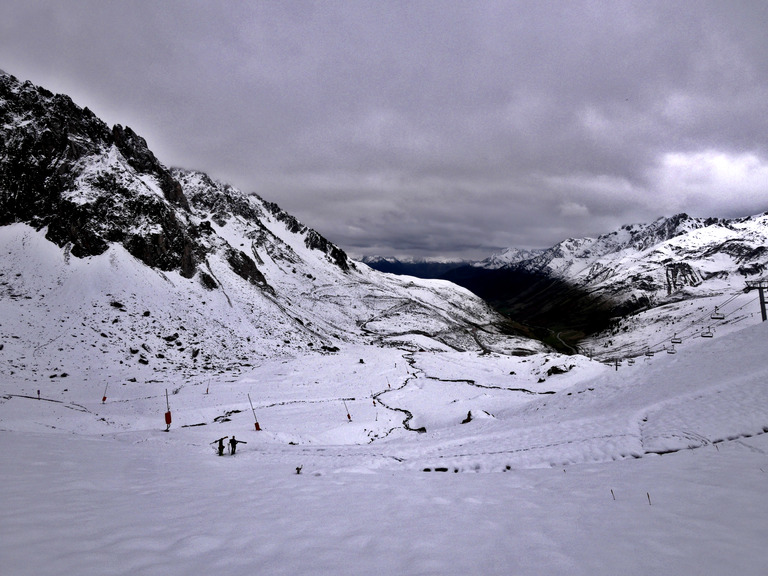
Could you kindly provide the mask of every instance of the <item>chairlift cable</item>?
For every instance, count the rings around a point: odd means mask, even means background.
[[[689,336],[681,336],[697,325],[703,323],[703,321],[708,320],[708,328],[712,323],[711,313],[706,306],[704,307],[708,310],[698,317],[693,319],[690,324],[675,333],[676,337],[683,340]],[[721,309],[729,304],[744,293],[741,289],[714,308]],[[646,347],[646,350],[654,350],[666,343],[670,338],[667,337]],[[725,315],[725,318],[758,300],[758,296]],[[695,331],[692,336],[700,335],[705,331],[703,325],[701,329]],[[712,330],[707,331],[712,332]]]

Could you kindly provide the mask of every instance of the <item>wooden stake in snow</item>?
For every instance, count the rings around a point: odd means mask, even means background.
[[[249,393],[248,395],[249,403],[250,403],[252,410],[254,418],[255,424],[255,429],[256,431],[260,431],[261,429],[257,419],[253,405]]]
[[[108,382],[107,383],[105,386],[104,395],[103,393],[102,403],[105,403],[107,398],[107,394]]]
[[[171,413],[169,405],[168,395],[167,388],[166,391],[166,396],[167,410],[165,414],[166,430],[167,431],[169,431],[172,419],[171,417]]]
[[[347,412],[347,417],[349,422],[351,422],[351,417],[347,406],[345,400],[343,400],[344,405]]]
[[[650,505],[652,505],[650,496],[648,492],[647,491],[647,496],[649,504]]]

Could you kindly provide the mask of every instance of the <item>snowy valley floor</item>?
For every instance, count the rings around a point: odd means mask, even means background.
[[[539,355],[522,358],[449,352],[405,354],[402,350],[360,346],[332,355],[273,360],[237,377],[195,381],[125,382],[107,366],[96,383],[92,364],[88,382],[76,371],[44,383],[40,401],[35,393],[41,384],[18,373],[0,380],[0,483],[0,555],[3,575],[222,574],[550,574],[593,575],[634,574],[759,575],[768,564],[768,393],[764,346],[768,325],[759,325],[615,370],[580,357]],[[233,434],[245,442],[234,456],[215,456],[211,441]],[[166,386],[174,421],[169,432],[163,431]],[[263,430],[256,432],[248,394]],[[410,428],[425,428],[424,434],[402,428],[408,412]],[[102,403],[104,380],[114,378]]]

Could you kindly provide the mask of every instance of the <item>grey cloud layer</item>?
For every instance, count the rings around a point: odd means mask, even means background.
[[[760,2],[273,2],[239,3],[183,2],[7,2],[0,9],[0,68],[68,94],[112,123],[128,124],[144,135],[164,163],[197,168],[276,202],[353,253],[372,253],[482,257],[499,248],[549,245],[566,237],[604,232],[617,225],[681,211],[697,215],[736,216],[768,210],[768,195],[762,182],[768,166],[768,62],[768,5]]]

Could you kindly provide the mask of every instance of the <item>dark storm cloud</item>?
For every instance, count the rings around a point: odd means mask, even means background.
[[[766,211],[768,66],[768,4],[757,2],[225,2],[5,2],[0,9],[0,68],[69,95],[111,123],[129,124],[146,138],[163,163],[207,170],[212,176],[272,200],[353,253],[483,257],[500,248],[546,246],[568,237],[606,232],[618,225],[682,211],[701,216],[735,216]]]

